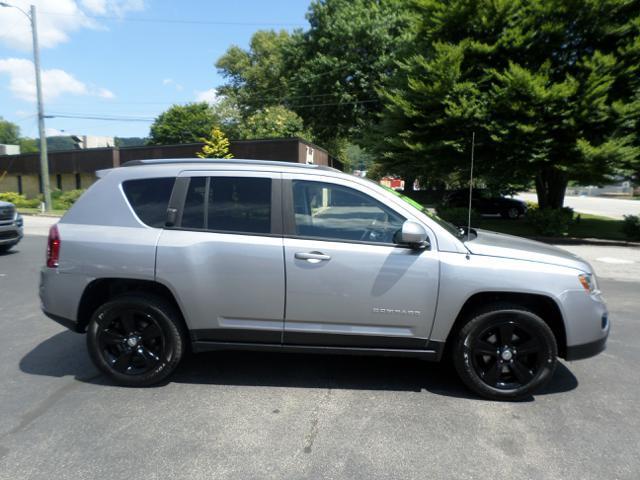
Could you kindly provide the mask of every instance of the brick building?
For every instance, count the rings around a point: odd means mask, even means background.
[[[50,188],[64,191],[88,187],[96,180],[95,171],[116,167],[131,160],[167,158],[194,158],[202,147],[202,143],[174,145],[160,145],[116,148],[96,148],[81,150],[57,151],[49,153]],[[284,161],[298,163],[309,163],[342,168],[338,161],[329,156],[327,151],[300,138],[289,138],[231,141],[230,150],[234,158]],[[42,192],[39,170],[39,153],[0,156],[0,192],[18,192],[32,198]]]

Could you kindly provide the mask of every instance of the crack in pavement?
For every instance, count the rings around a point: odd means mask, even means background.
[[[54,391],[38,405],[31,410],[24,413],[21,417],[20,423],[8,432],[2,436],[2,438],[17,433],[26,429],[36,420],[43,415],[57,403],[62,398],[70,391],[76,388],[84,382],[90,382],[101,376],[101,373],[88,378],[75,379],[61,386]]]
[[[303,452],[308,454],[311,453],[314,442],[318,434],[319,428],[319,418],[320,412],[322,408],[328,401],[331,394],[331,389],[327,389],[327,390],[314,409],[312,413],[312,417],[311,426],[309,433],[305,436]]]

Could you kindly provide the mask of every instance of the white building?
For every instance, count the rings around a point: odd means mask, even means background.
[[[78,148],[82,149],[115,147],[114,137],[102,136],[83,135],[81,136],[72,136],[73,140],[77,143]]]
[[[1,144],[0,145],[0,155],[18,155],[21,153],[19,145]]]

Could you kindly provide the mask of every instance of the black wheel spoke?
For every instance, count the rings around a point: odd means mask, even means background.
[[[140,334],[143,341],[147,341],[161,336],[162,332],[159,326],[156,323],[152,322],[143,329]]]
[[[113,364],[114,369],[120,372],[125,373],[130,365],[131,360],[133,352],[129,351],[124,351],[117,357]]]
[[[540,346],[538,341],[534,339],[529,339],[531,340],[526,341],[520,345],[517,346],[517,353],[520,355],[525,355],[539,352]]]
[[[520,383],[524,385],[530,382],[533,377],[533,375],[529,369],[517,359],[512,362],[508,364],[508,366]]]
[[[120,318],[121,323],[125,333],[130,334],[135,331],[135,324],[134,315],[132,311],[125,311]]]
[[[498,356],[498,350],[497,346],[483,340],[479,340],[475,347],[475,352],[482,355],[488,355],[494,357]]]
[[[484,377],[484,381],[490,385],[495,386],[498,382],[499,377],[501,370],[501,366],[496,360],[491,367],[486,371]]]
[[[116,332],[107,330],[101,332],[100,337],[104,344],[109,345],[113,345],[120,344],[124,343],[124,336]]]
[[[142,358],[146,366],[150,367],[156,364],[160,359],[157,355],[145,347],[144,346],[140,346],[137,351],[138,355]]]
[[[514,329],[514,325],[511,323],[504,323],[506,324],[500,325],[499,329],[500,339],[501,345],[510,345],[512,340]]]

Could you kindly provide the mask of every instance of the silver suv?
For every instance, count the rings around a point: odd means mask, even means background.
[[[23,220],[21,216],[17,211],[15,206],[11,203],[0,201],[0,253],[6,252],[18,243],[23,237]]]
[[[525,397],[551,379],[559,356],[571,360],[593,356],[604,349],[609,330],[607,312],[590,265],[577,256],[546,244],[480,230],[463,232],[374,183],[325,167],[263,161],[190,159],[137,161],[99,173],[100,178],[50,231],[46,268],[41,271],[40,294],[43,312],[74,331],[87,333],[88,350],[97,367],[119,384],[138,386],[152,385],[169,377],[189,348],[194,352],[231,349],[410,356],[435,361],[450,357],[463,382],[476,393],[495,400]]]

